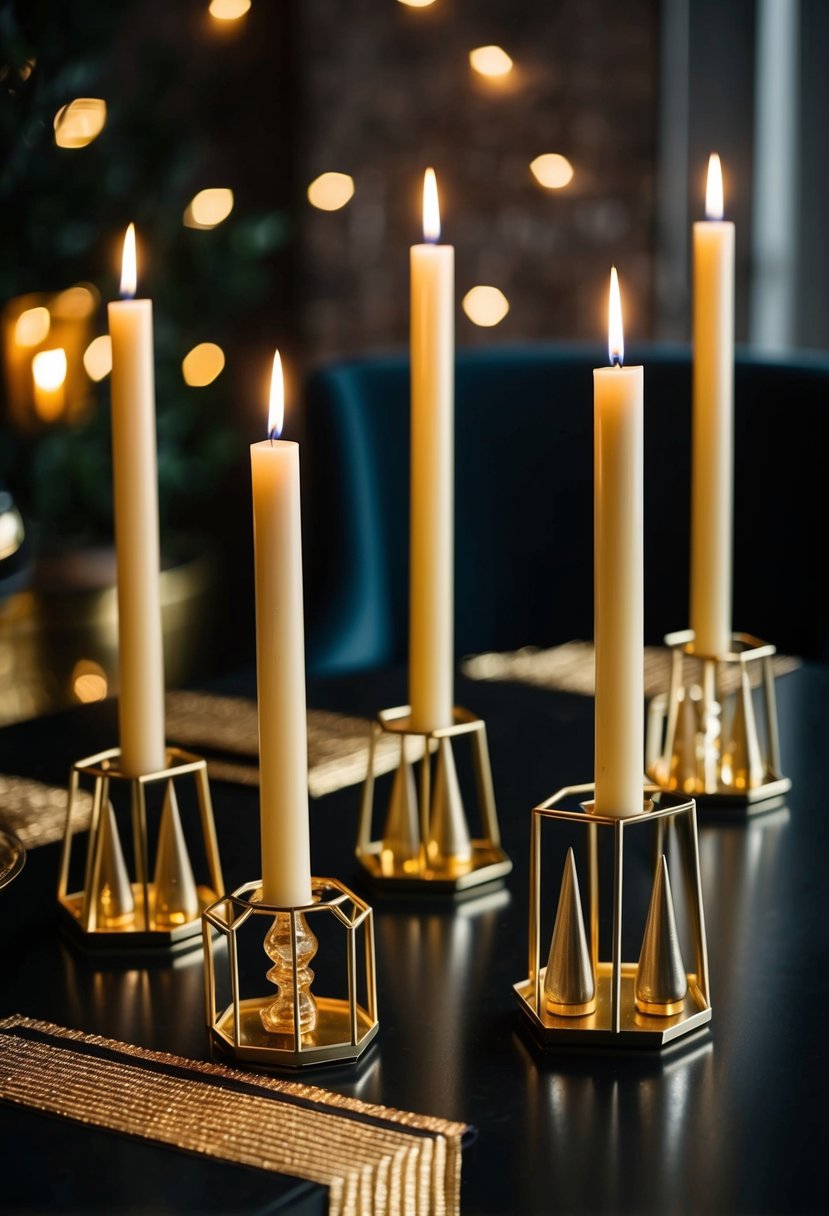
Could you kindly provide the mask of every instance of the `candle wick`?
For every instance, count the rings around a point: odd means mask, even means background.
[[[614,366],[620,368],[622,367],[622,358],[619,354],[614,352],[611,358],[611,366]]]

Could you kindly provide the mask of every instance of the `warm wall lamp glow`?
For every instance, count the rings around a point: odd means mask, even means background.
[[[399,2],[409,7],[421,8],[422,7],[427,7],[434,3],[434,0],[399,0]]]
[[[222,371],[225,365],[225,358],[224,353],[220,347],[213,343],[206,342],[196,346],[186,355],[182,363],[182,372],[186,385],[193,387],[205,387],[214,381]]]
[[[566,157],[557,153],[547,153],[539,156],[531,162],[530,169],[539,184],[548,189],[561,189],[570,183],[574,175],[574,170],[572,165]]]
[[[61,417],[65,408],[65,384],[67,372],[67,360],[65,348],[58,348],[37,352],[32,361],[32,370],[34,389],[34,402],[37,415],[45,422],[52,422]]]
[[[504,49],[496,45],[488,45],[473,49],[469,53],[469,59],[472,69],[481,75],[488,77],[501,77],[506,75],[513,69],[513,60]]]
[[[14,338],[17,346],[31,347],[40,345],[48,335],[51,324],[51,318],[49,310],[43,306],[38,306],[26,310],[20,314],[16,321]]]
[[[75,665],[71,676],[73,693],[77,699],[83,703],[88,703],[104,699],[107,695],[108,685],[106,674],[102,666],[93,660],[80,659]]]
[[[509,312],[509,302],[503,293],[495,286],[477,285],[469,290],[463,298],[462,303],[463,311],[472,323],[481,327],[491,327],[500,323]]]
[[[212,17],[218,20],[229,21],[241,18],[251,8],[251,0],[211,0],[209,7],[209,12]]]
[[[338,210],[345,206],[353,197],[355,189],[353,178],[349,175],[337,172],[326,172],[321,175],[311,182],[307,189],[307,196],[310,203],[316,208],[328,211]]]
[[[105,378],[111,371],[112,365],[112,354],[111,339],[109,334],[97,336],[90,344],[83,355],[83,362],[86,373],[92,381],[98,382]]]
[[[102,131],[106,122],[106,104],[104,100],[96,98],[78,98],[64,106],[55,115],[54,122],[55,142],[61,148],[81,148],[92,142]]]
[[[35,385],[39,388],[48,391],[60,388],[66,379],[67,367],[66,351],[62,348],[42,351],[33,356],[32,368]]]
[[[234,206],[234,195],[230,188],[208,188],[197,193],[189,203],[184,213],[183,220],[184,225],[192,228],[203,229],[214,228],[229,216]]]

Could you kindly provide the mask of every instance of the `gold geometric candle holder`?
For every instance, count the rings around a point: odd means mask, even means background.
[[[701,809],[716,808],[746,816],[781,805],[792,781],[780,773],[779,740],[773,659],[776,647],[748,634],[734,633],[731,653],[717,656],[696,653],[693,630],[666,635],[665,644],[671,649],[671,672],[668,696],[651,702],[646,773],[661,789],[693,796]],[[762,686],[762,695],[755,699],[754,688]]]
[[[512,870],[512,862],[501,847],[485,724],[483,720],[463,708],[454,707],[452,726],[427,732],[413,730],[409,705],[380,711],[371,731],[367,775],[363,789],[355,855],[372,887],[382,891],[458,894],[502,879]],[[400,761],[394,775],[382,836],[372,838],[375,793],[374,756],[376,742],[383,732],[400,736]],[[471,742],[476,794],[482,826],[482,836],[471,838],[452,744],[462,736]],[[416,785],[414,765],[420,768],[420,781]]]
[[[205,759],[177,748],[167,747],[164,769],[133,778],[119,770],[120,749],[113,748],[74,763],[70,774],[66,823],[59,869],[58,900],[64,926],[73,942],[85,949],[116,953],[160,950],[174,952],[200,945],[202,936],[201,913],[224,889]],[[207,880],[199,884],[194,874],[175,787],[186,778],[194,779]],[[72,832],[73,807],[84,783],[92,781],[92,807],[83,860],[83,883],[81,889],[69,892],[69,881],[81,836]],[[150,866],[148,820],[157,819],[152,870]],[[129,822],[127,854],[131,854],[131,865],[126,860],[118,819]]]
[[[565,787],[532,810],[530,849],[529,976],[513,986],[520,1006],[536,1041],[542,1048],[571,1045],[661,1047],[702,1028],[711,1018],[707,955],[694,802],[645,785],[642,813],[624,818],[597,815],[587,798],[595,789],[593,784]],[[542,965],[541,914],[549,896],[542,888],[542,828],[549,823],[582,829],[587,840],[580,865],[586,879],[588,916],[585,924],[573,847],[567,851],[546,967]],[[653,878],[647,917],[634,928],[641,945],[637,962],[623,961],[623,919],[626,870],[625,848],[633,833],[648,832]],[[679,847],[674,889],[683,895],[692,970],[685,970],[667,857],[670,828]],[[612,910],[610,959],[600,956],[600,876],[603,872],[609,880],[607,896]],[[600,836],[612,841],[612,869],[600,868]]]
[[[312,903],[296,907],[280,907],[261,902],[261,882],[250,882],[212,904],[203,914],[206,1018],[211,1042],[222,1053],[243,1061],[288,1070],[355,1061],[373,1041],[378,1030],[373,909],[337,880],[312,878]],[[319,948],[327,983],[339,967],[345,996],[318,996],[310,992],[315,973],[309,967]],[[259,964],[263,948],[273,964],[266,975],[277,991],[261,995],[263,969]],[[221,956],[226,969],[222,983],[218,945],[227,944]],[[251,971],[257,976],[252,984],[246,980]]]

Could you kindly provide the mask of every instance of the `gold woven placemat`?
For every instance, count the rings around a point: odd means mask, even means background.
[[[410,1216],[455,1216],[460,1210],[461,1149],[469,1125],[370,1104],[313,1086],[150,1050],[16,1015],[0,1023],[0,1099],[126,1135],[162,1143],[186,1151],[311,1181],[328,1187],[330,1216],[383,1216],[396,1212]]]
[[[462,673],[469,679],[521,682],[551,689],[591,696],[595,695],[595,659],[593,643],[576,640],[546,649],[529,646],[510,652],[489,652],[469,657],[461,663]],[[671,652],[669,647],[644,647],[644,678],[646,698],[667,694],[670,676]],[[723,665],[720,674],[723,694],[736,691],[739,674],[735,665]],[[775,655],[772,661],[775,675],[780,676],[800,667],[800,660],[791,656]],[[686,659],[686,673],[689,680],[694,679],[696,665],[693,659]],[[760,684],[759,664],[750,664],[750,674],[754,684]]]
[[[166,694],[168,741],[192,748],[207,759],[208,774],[212,779],[254,786],[259,785],[257,705],[253,699],[182,690]],[[366,719],[320,710],[308,710],[309,794],[314,798],[362,782],[366,776],[371,725]],[[67,789],[20,776],[0,773],[0,827],[15,833],[26,849],[61,840],[66,824]],[[400,759],[400,738],[380,732],[375,741],[375,776],[393,771]],[[93,800],[87,790],[81,789],[73,806],[73,832],[87,829]],[[406,744],[411,761],[419,760],[422,744],[418,738],[408,738]]]
[[[167,734],[170,741],[193,749],[206,757],[209,775],[217,779],[258,786],[258,719],[256,699],[177,689],[167,694]],[[365,719],[317,709],[308,709],[307,720],[309,772],[309,793],[313,798],[362,782],[366,777],[371,724]],[[392,771],[400,760],[399,737],[382,733],[375,740],[375,776]],[[413,760],[418,759],[421,743],[416,737],[407,742]],[[222,756],[208,755],[210,751],[226,753]]]
[[[27,850],[61,839],[65,833],[67,806],[67,787],[56,787],[28,778],[0,773],[0,826],[15,833]],[[84,831],[88,826],[92,803],[91,795],[82,789],[73,805],[73,831]]]

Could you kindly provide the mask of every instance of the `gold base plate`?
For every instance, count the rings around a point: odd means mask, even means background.
[[[694,798],[698,813],[710,813],[736,819],[752,817],[778,808],[784,804],[786,796],[793,786],[790,778],[769,772],[763,784],[744,790],[735,790],[724,788],[708,793],[696,792],[692,793],[664,788],[666,792]],[[654,783],[659,784],[658,778],[653,777]]]
[[[614,1032],[611,1027],[611,963],[599,963],[596,978],[596,1011],[584,1017],[562,1017],[547,1011],[543,990],[546,967],[541,972],[541,1011],[535,1009],[535,983],[528,979],[513,985],[522,1013],[528,1018],[535,1037],[542,1046],[585,1045],[661,1047],[703,1026],[711,1020],[712,1012],[700,993],[695,976],[688,975],[688,990],[681,1012],[670,1016],[645,1015],[636,1011],[634,995],[636,964],[623,964],[621,978],[620,1030]]]
[[[192,949],[202,944],[202,912],[217,899],[217,894],[207,886],[198,885],[199,914],[197,918],[179,925],[162,928],[154,926],[154,886],[149,884],[150,929],[145,928],[143,886],[133,883],[132,887],[135,909],[130,918],[108,926],[98,926],[88,933],[83,927],[82,920],[84,896],[82,892],[73,893],[59,899],[63,927],[72,941],[83,949],[96,952],[121,953],[163,951],[171,953]]]
[[[407,869],[405,864],[391,867],[385,862],[381,842],[373,842],[369,850],[360,851],[358,860],[372,887],[379,892],[383,891],[409,893],[459,894],[502,879],[512,871],[513,862],[501,848],[482,841],[472,840],[472,858],[467,862],[460,862],[453,868],[439,869],[421,868],[417,861],[410,862],[411,870]]]
[[[357,1007],[357,1043],[352,1042],[349,1001],[317,996],[317,1025],[314,1031],[302,1036],[299,1050],[293,1034],[280,1035],[270,1034],[263,1029],[260,1011],[272,1004],[274,997],[245,999],[239,1003],[239,1025],[238,1042],[234,1042],[233,1005],[229,1006],[210,1028],[212,1043],[224,1054],[236,1059],[271,1067],[296,1070],[313,1065],[353,1062],[364,1052],[376,1036],[380,1024],[361,1007]]]

